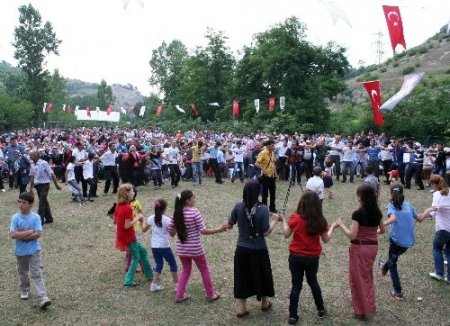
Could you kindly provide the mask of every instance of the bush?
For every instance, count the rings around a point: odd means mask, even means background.
[[[407,67],[402,70],[402,74],[405,75],[412,73],[415,69],[414,67],[410,66]]]
[[[419,49],[419,53],[421,54],[424,54],[428,52],[428,49],[427,48],[423,46],[424,47],[420,47]]]
[[[414,56],[416,53],[416,49],[412,49],[408,51],[408,55],[410,56]]]
[[[421,67],[421,63],[419,62],[418,61],[415,65],[416,69],[417,68]]]
[[[382,67],[381,69],[380,67],[380,72],[384,73],[385,71],[386,73],[387,69],[386,67]]]
[[[450,74],[450,69],[449,69],[445,71],[446,74]]]
[[[370,73],[371,72],[376,70],[377,69],[377,65],[371,65],[367,67],[366,71]]]
[[[398,62],[394,62],[393,65],[394,68],[399,66],[399,63]]]

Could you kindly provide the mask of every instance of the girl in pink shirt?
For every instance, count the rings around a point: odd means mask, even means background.
[[[192,268],[192,261],[194,261],[201,274],[202,279],[208,301],[211,302],[220,298],[220,294],[216,293],[213,289],[209,268],[204,250],[200,240],[200,235],[213,234],[226,231],[225,224],[215,228],[207,228],[199,210],[195,208],[195,197],[192,191],[186,189],[176,196],[173,220],[169,226],[168,231],[171,236],[177,234],[176,251],[182,265],[182,271],[178,283],[175,301],[177,303],[184,301],[190,298],[185,292]]]

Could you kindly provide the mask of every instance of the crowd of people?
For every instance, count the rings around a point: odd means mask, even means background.
[[[140,262],[143,275],[152,280],[150,291],[163,290],[159,280],[164,260],[168,262],[175,286],[175,302],[180,303],[189,299],[186,288],[194,261],[200,271],[208,301],[215,301],[221,297],[212,284],[206,253],[201,243],[201,236],[227,231],[237,224],[239,235],[234,260],[234,295],[237,300],[236,317],[242,318],[248,315],[246,300],[254,295],[260,301],[262,311],[269,311],[273,305],[269,299],[275,295],[270,261],[265,236],[270,234],[278,222],[283,222],[283,233],[286,238],[293,236],[289,249],[289,266],[292,278],[288,322],[295,325],[298,320],[298,305],[304,275],[311,289],[319,318],[325,317],[326,312],[317,275],[322,248],[320,240],[327,243],[338,228],[351,240],[349,255],[349,277],[355,319],[366,319],[375,312],[375,288],[372,269],[378,250],[378,236],[384,233],[386,226],[391,225],[389,255],[388,260],[379,262],[380,275],[390,274],[393,285],[390,296],[396,300],[404,300],[397,268],[397,258],[414,245],[414,223],[433,215],[436,221],[436,231],[433,247],[435,271],[429,274],[432,278],[450,283],[450,269],[445,276],[443,250],[447,261],[450,257],[450,204],[447,185],[447,173],[450,169],[450,151],[440,143],[425,148],[418,142],[406,142],[369,132],[348,137],[324,135],[242,134],[188,131],[171,136],[156,130],[105,128],[80,128],[72,130],[31,129],[0,137],[1,176],[8,180],[9,190],[19,189],[19,211],[11,220],[10,234],[15,240],[20,279],[21,299],[27,299],[30,290],[29,269],[37,290],[41,308],[46,308],[51,302],[46,293],[42,277],[39,238],[44,223],[52,223],[53,219],[47,197],[51,181],[60,190],[60,183],[66,183],[72,193],[72,200],[82,204],[97,197],[99,179],[104,179],[103,195],[107,196],[110,190],[118,197],[110,213],[117,227],[116,248],[125,251],[129,258],[123,286],[134,287],[135,272]],[[136,191],[151,182],[156,191],[170,182],[171,188],[177,188],[182,179],[194,188],[204,184],[204,176],[214,177],[215,182],[226,187],[226,182],[244,182],[243,197],[232,209],[229,220],[215,228],[207,228],[200,212],[195,206],[196,200],[193,190],[183,190],[175,197],[175,210],[172,218],[164,215],[167,205],[163,198],[154,202],[155,214],[146,220],[136,202]],[[326,192],[331,199],[333,182],[354,182],[355,177],[365,178],[356,194],[360,207],[352,214],[352,222],[349,228],[339,219],[329,225],[322,212],[322,202]],[[302,184],[303,175],[305,188],[294,214],[284,217],[276,208],[276,180],[289,181],[289,187]],[[410,189],[413,176],[419,191],[426,189],[423,180],[429,166],[432,175],[428,182],[433,193],[433,204],[419,216],[412,205],[405,200],[403,188]],[[137,240],[136,226],[144,232],[152,228],[152,251],[157,265],[154,271],[150,266],[147,250]],[[377,203],[381,179],[391,187],[386,221]],[[176,236],[176,254],[183,267],[179,277],[177,264],[169,244],[169,236]],[[37,215],[30,211],[35,197],[26,192],[37,191],[39,202]],[[22,232],[24,223],[29,226]]]

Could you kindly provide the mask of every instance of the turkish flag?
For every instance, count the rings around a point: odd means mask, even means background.
[[[48,103],[46,107],[46,108],[45,112],[48,113],[50,113],[52,109],[52,103]]]
[[[88,117],[91,117],[91,111],[89,106],[87,106],[86,109],[86,113]]]
[[[269,112],[273,112],[275,109],[276,100],[275,97],[274,98],[273,96],[269,98]]]
[[[163,109],[162,105],[159,105],[156,109],[156,113],[155,113],[157,117],[160,117],[161,114]]]
[[[406,43],[404,38],[402,21],[400,13],[399,7],[395,6],[389,6],[383,5],[383,9],[388,28],[391,41],[391,45],[395,55],[395,50],[397,45],[400,44],[406,49]]]
[[[239,105],[239,100],[234,100],[233,102],[232,111],[232,115],[233,117],[238,116],[239,116],[240,112]]]
[[[383,126],[383,116],[379,109],[381,105],[382,101],[381,100],[381,92],[379,79],[375,81],[363,82],[363,84],[365,88],[368,93],[371,103],[374,117],[374,123],[379,126]]]
[[[106,110],[108,117],[110,115],[112,111],[112,107],[110,106],[108,106],[107,111]]]
[[[192,110],[193,110],[196,117],[198,117],[200,114],[199,110],[195,107],[195,103],[191,103],[190,106]]]
[[[71,104],[67,105],[66,110],[66,112],[71,113],[72,113],[72,109],[70,105]]]
[[[134,107],[129,107],[127,110],[128,113],[130,113],[134,112]]]

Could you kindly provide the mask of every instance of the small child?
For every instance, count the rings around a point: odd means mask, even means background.
[[[132,208],[134,218],[139,218],[140,223],[135,223],[133,226],[134,230],[136,233],[136,238],[138,242],[140,240],[139,239],[142,235],[142,226],[144,219],[142,206],[139,200],[136,198],[137,194],[137,190],[134,186],[133,188],[134,192],[134,196],[132,202],[131,200],[130,204]],[[131,261],[131,256],[129,252],[127,252],[126,255],[126,268],[125,266],[126,271],[128,271]],[[141,263],[140,268],[138,267],[137,271],[139,274],[142,270],[142,265]]]
[[[386,262],[380,260],[379,263],[380,275],[385,276],[389,270],[394,289],[391,289],[389,293],[392,298],[399,301],[403,300],[404,298],[397,269],[397,262],[400,256],[406,252],[408,248],[414,247],[415,241],[415,223],[417,219],[417,215],[413,206],[408,202],[404,200],[403,187],[401,184],[395,184],[390,187],[391,198],[387,208],[387,213],[388,219],[383,222],[384,226],[391,225],[390,236],[389,256]]]
[[[365,168],[366,178],[364,179],[364,183],[366,183],[370,185],[375,191],[377,198],[379,197],[380,189],[380,183],[378,179],[378,178],[373,175],[373,167],[369,165]]]
[[[399,175],[397,170],[393,170],[388,173],[389,175],[389,182],[392,186],[392,184],[396,184],[398,181],[398,179]]]
[[[328,199],[332,199],[334,198],[334,194],[331,188],[333,185],[332,172],[333,162],[329,159],[328,155],[324,160],[325,169],[322,173],[322,177],[324,184],[324,189]]]
[[[321,203],[322,203],[324,196],[324,182],[322,178],[321,177],[322,172],[321,168],[317,166],[313,168],[313,177],[308,179],[307,183],[305,188],[308,190],[314,191],[319,197]]]
[[[176,250],[183,267],[177,288],[175,302],[179,303],[191,298],[185,292],[191,272],[193,260],[200,271],[208,302],[212,302],[220,298],[220,294],[214,291],[213,286],[205,252],[200,240],[200,235],[204,235],[213,234],[226,231],[228,229],[224,224],[216,228],[207,228],[203,219],[199,211],[195,206],[195,196],[191,190],[185,190],[176,196],[175,203],[174,217],[168,228],[169,233],[172,237],[177,233]]]
[[[39,305],[41,309],[45,309],[52,303],[47,294],[42,271],[41,246],[39,240],[42,230],[41,217],[30,210],[34,201],[34,197],[29,193],[24,192],[19,195],[19,212],[13,215],[11,219],[10,229],[9,233],[11,238],[14,239],[15,249],[15,253],[17,261],[17,268],[20,281],[19,285],[21,292],[20,297],[23,301],[29,298],[30,284],[29,271],[31,271],[31,277],[35,286],[37,296],[39,300]]]
[[[160,275],[163,268],[164,260],[169,264],[172,275],[173,282],[175,286],[175,292],[178,281],[177,264],[173,253],[170,247],[168,228],[172,219],[165,215],[164,214],[167,208],[167,202],[162,199],[157,199],[154,204],[154,208],[155,214],[148,217],[147,223],[144,223],[141,231],[146,232],[151,226],[152,230],[151,243],[151,248],[156,265],[154,272],[154,278],[149,291],[160,291],[164,289],[160,284]]]

